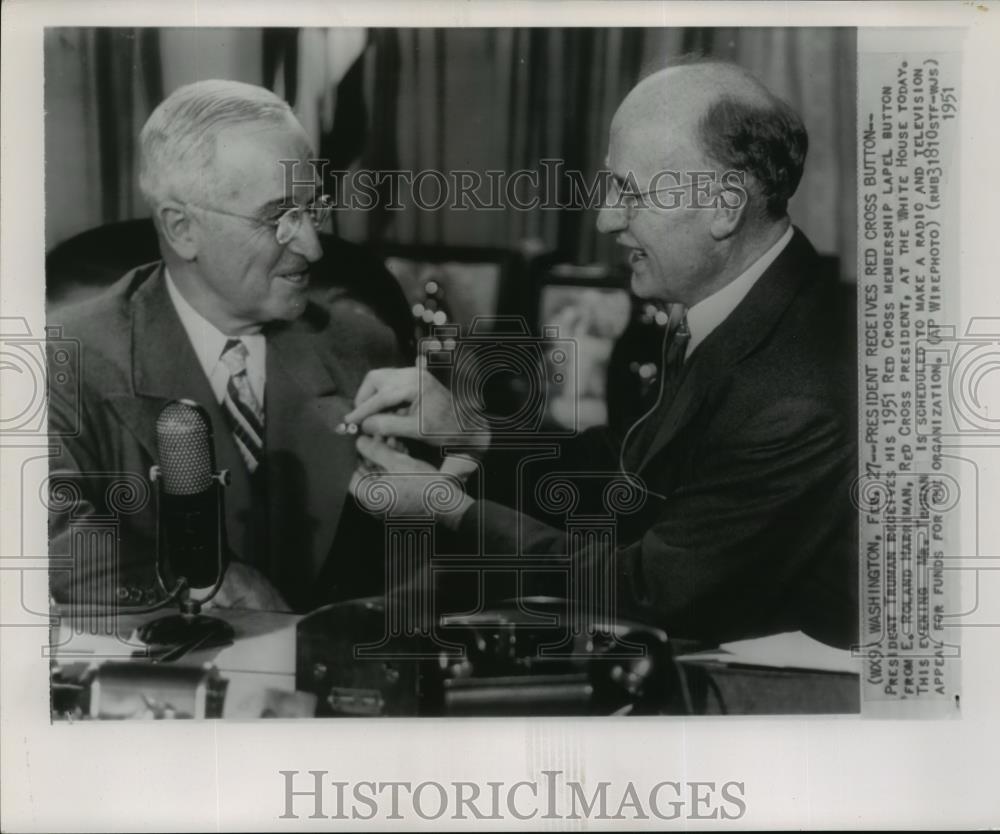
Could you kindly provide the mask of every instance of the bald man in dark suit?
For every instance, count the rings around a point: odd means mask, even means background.
[[[520,511],[466,495],[437,516],[474,553],[482,540],[492,552],[552,557],[554,567],[572,559],[586,576],[604,578],[594,587],[615,589],[615,611],[661,625],[673,635],[720,642],[798,629],[837,647],[851,645],[857,633],[857,515],[850,496],[857,463],[850,385],[852,363],[844,348],[845,334],[835,328],[835,287],[825,280],[815,250],[788,217],[787,204],[801,178],[807,147],[806,131],[796,114],[741,68],[712,62],[671,68],[648,77],[630,92],[613,118],[607,163],[613,184],[597,226],[628,250],[633,294],[672,308],[656,399],[623,439],[598,428],[565,443],[556,468],[606,474],[629,473],[642,495],[641,507],[616,515],[616,547],[599,538],[575,548],[565,528],[523,502]],[[400,472],[438,474],[380,441],[385,435],[426,438],[442,444],[469,444],[456,419],[452,395],[425,372],[387,369],[373,372],[362,386],[350,419],[363,423],[358,449],[397,491],[397,513],[421,502],[418,479],[395,477]],[[540,572],[526,578],[521,592],[573,593]],[[524,485],[538,484],[547,467],[527,463]],[[404,403],[413,403],[412,417],[393,413]]]

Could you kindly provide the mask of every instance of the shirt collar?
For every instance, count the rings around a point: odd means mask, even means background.
[[[718,291],[689,308],[686,315],[687,325],[691,333],[686,355],[690,356],[694,349],[732,313],[766,270],[777,258],[792,238],[794,228],[790,225],[776,243],[734,280]]]
[[[164,266],[164,275],[168,293],[197,356],[200,364],[210,378],[221,356],[226,343],[230,338],[201,315],[184,297],[173,281],[168,269]],[[266,339],[261,333],[238,336],[248,348],[248,365],[264,367],[262,361],[266,345]]]

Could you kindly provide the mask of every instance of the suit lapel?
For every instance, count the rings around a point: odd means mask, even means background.
[[[116,410],[140,443],[152,457],[156,458],[155,423],[161,409],[168,401],[185,398],[198,402],[211,413],[214,405],[214,395],[167,293],[161,266],[139,286],[132,297],[130,315],[131,330],[130,337],[131,389],[111,396]]]
[[[338,525],[356,459],[353,437],[335,435],[334,428],[352,406],[344,391],[353,391],[360,380],[330,353],[329,335],[306,318],[267,330],[265,410],[266,490],[268,498],[269,546],[262,555],[255,546],[251,484],[249,476],[218,403],[167,292],[161,266],[138,286],[131,299],[131,389],[108,396],[121,421],[155,462],[158,458],[154,423],[163,407],[171,400],[188,398],[202,405],[211,417],[218,468],[230,470],[231,482],[225,496],[228,541],[236,552],[253,561],[270,576],[288,578],[291,588],[314,580],[325,562]]]
[[[155,424],[161,410],[170,400],[189,399],[203,406],[211,417],[217,468],[229,470],[231,480],[225,494],[228,542],[240,553],[249,553],[245,539],[247,515],[250,511],[250,487],[248,474],[208,381],[167,292],[161,266],[136,290],[131,301],[131,337],[132,391],[108,397],[122,421],[145,449],[152,460],[158,461]]]
[[[330,354],[323,340],[329,337],[302,320],[275,328],[268,334],[266,408],[267,481],[270,498],[271,554],[272,575],[287,577],[290,588],[316,579],[326,560],[341,517],[350,477],[357,463],[353,437],[337,435],[333,430],[352,406],[344,391],[354,389],[340,364]]]
[[[642,455],[639,467],[640,473],[662,451],[694,416],[714,380],[724,371],[740,361],[758,346],[769,334],[806,278],[804,264],[815,257],[815,251],[797,228],[788,245],[754,285],[739,305],[696,349],[686,362],[676,393],[662,415],[661,421],[649,446]],[[649,419],[658,419],[655,414]]]

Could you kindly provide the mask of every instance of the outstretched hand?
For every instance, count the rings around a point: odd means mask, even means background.
[[[437,518],[453,529],[457,526],[463,514],[473,502],[464,491],[461,478],[449,472],[436,469],[431,465],[392,448],[382,440],[362,435],[358,437],[357,448],[365,463],[352,476],[349,487],[350,492],[367,511],[375,514],[388,513],[403,516],[431,516]]]
[[[457,419],[452,394],[426,368],[426,359],[421,355],[415,367],[377,369],[369,372],[361,383],[354,400],[354,409],[343,417],[345,422],[357,423],[365,434],[380,437],[400,437],[420,440],[436,446],[470,442],[471,438],[462,429]]]

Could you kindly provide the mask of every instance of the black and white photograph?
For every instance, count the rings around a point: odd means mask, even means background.
[[[50,466],[50,591],[71,637],[53,664],[53,718],[171,717],[724,714],[858,712],[859,681],[848,650],[857,642],[857,530],[851,488],[856,476],[854,29],[64,29],[46,30],[47,324],[59,332],[50,364],[49,434],[64,439]],[[114,656],[95,667],[75,647],[103,651]],[[69,342],[78,367],[58,364]]]
[[[45,3],[5,5],[4,91],[2,372],[4,725],[5,830],[282,829],[414,825],[572,828],[990,826],[990,713],[1000,582],[994,529],[1000,313],[987,278],[988,225],[969,205],[976,182],[999,184],[985,154],[1000,138],[981,89],[996,5],[908,4],[863,12],[863,4],[596,3],[361,5],[180,4],[173,10]],[[79,773],[60,804],[48,779],[56,761]]]

